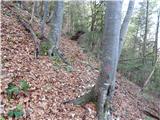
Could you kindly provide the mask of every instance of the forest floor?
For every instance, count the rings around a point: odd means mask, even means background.
[[[98,67],[97,62],[90,58],[85,54],[83,52],[76,42],[77,41],[73,41],[66,37],[62,37],[60,45],[60,49],[64,54],[67,59],[72,63],[72,71],[68,66],[61,62],[57,63],[51,59],[47,56],[41,56],[37,59],[35,59],[34,54],[34,44],[30,33],[28,33],[22,25],[18,22],[14,13],[11,6],[2,5],[1,26],[1,33],[2,67],[1,96],[2,99],[0,107],[0,111],[6,119],[13,119],[7,117],[7,112],[12,109],[18,104],[22,104],[24,115],[20,120],[96,120],[96,109],[94,103],[89,103],[83,106],[76,106],[72,104],[63,104],[64,101],[76,98],[81,95],[88,91],[94,84],[97,78],[99,71],[90,66]],[[147,100],[145,96],[140,94],[137,94],[140,89],[139,87],[125,79],[125,78],[118,74],[117,77],[116,90],[113,102],[113,115],[121,120],[146,120],[146,116],[144,111],[148,111],[157,117],[160,112],[160,101],[151,100]],[[30,85],[30,89],[25,95],[21,94],[12,99],[8,100],[5,90],[8,86],[8,83],[12,82],[18,85],[20,80],[26,80]],[[23,11],[25,15],[26,11]]]

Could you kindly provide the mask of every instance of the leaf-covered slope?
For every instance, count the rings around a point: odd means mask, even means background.
[[[2,36],[1,34],[2,39],[1,43],[2,47],[2,88],[2,107],[4,104],[4,110],[3,114],[7,119],[7,112],[12,108],[18,104],[20,104],[23,106],[24,114],[22,119],[33,120],[96,120],[96,111],[95,106],[91,103],[84,106],[75,106],[71,104],[63,104],[64,101],[75,98],[81,95],[89,89],[94,83],[97,78],[98,74],[97,70],[91,68],[88,64],[92,65],[94,67],[98,66],[95,61],[91,59],[85,54],[84,54],[75,41],[69,40],[68,38],[62,37],[60,46],[62,51],[70,62],[72,62],[73,71],[69,72],[66,68],[69,67],[60,62],[55,65],[55,62],[50,59],[46,56],[41,56],[37,59],[35,59],[34,54],[34,46],[31,34],[27,32],[24,28],[17,20],[15,14],[12,14],[17,11],[12,12],[12,6],[2,5],[2,14],[1,18],[2,24]],[[158,107],[157,104],[153,105],[145,100],[137,96],[136,92],[140,89],[135,85],[129,82],[119,75],[118,74],[117,85],[113,103],[114,116],[116,116],[124,120],[135,120],[144,119],[144,115],[142,110],[147,109],[151,107]],[[5,93],[8,83],[12,82],[16,84],[21,80],[25,80],[29,83],[31,87],[27,95],[18,95],[16,98],[9,101]]]

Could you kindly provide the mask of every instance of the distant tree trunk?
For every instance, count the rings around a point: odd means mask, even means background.
[[[128,26],[133,12],[135,1],[136,0],[130,0],[129,3],[126,15],[125,16],[125,17],[121,26],[120,34],[120,38],[119,51],[119,58],[122,50],[122,49],[125,37],[126,34],[128,30]]]
[[[145,26],[145,30],[143,42],[143,46],[142,51],[143,58],[142,61],[144,65],[146,61],[145,52],[146,54],[146,43],[147,39],[148,27],[148,11],[149,5],[149,1],[147,0],[146,11],[146,15]]]
[[[28,7],[26,3],[26,1],[21,1],[21,7],[25,10],[29,11]]]
[[[32,24],[34,16],[35,11],[35,7],[36,3],[34,0],[32,8],[32,12],[30,22],[30,24]]]
[[[100,30],[102,33],[104,24],[104,18],[103,20],[104,16],[105,15],[101,14],[101,26]]]
[[[138,40],[137,36],[138,37],[139,30],[139,26],[136,30],[136,35],[135,33],[134,38],[133,49],[133,53],[137,52],[136,51],[136,44]]]
[[[125,17],[121,26],[120,32],[119,43],[118,58],[116,62],[115,63],[116,66],[118,66],[118,63],[121,53],[125,38],[126,33],[127,35],[128,27],[133,11],[135,2],[135,0],[130,0],[129,3],[127,11]],[[113,93],[114,92],[115,86],[115,84],[113,84],[112,89]],[[115,82],[116,80],[116,75],[114,75],[112,79],[114,79]],[[114,68],[117,69],[117,67]]]
[[[21,1],[15,1],[17,6],[21,8],[22,8],[22,4]],[[13,2],[14,2],[14,1],[13,0]]]
[[[103,5],[101,4],[105,1],[102,1],[98,3],[96,2],[98,1],[91,1],[91,24],[90,31],[94,31],[97,30],[97,26],[99,25],[96,25],[97,21],[97,15],[100,13],[98,12],[102,12],[98,9]],[[103,25],[103,20],[101,20],[102,22],[102,26],[100,30],[102,29]],[[103,13],[101,13],[101,17],[103,18]]]
[[[94,2],[91,2],[91,10],[92,14],[91,19],[92,17],[91,21],[92,19],[91,24],[91,30],[89,31],[94,31],[94,25],[96,21],[95,22],[96,18],[96,15],[94,11],[94,10],[96,6],[96,1],[92,1]],[[92,4],[93,4],[93,5],[92,6]]]
[[[117,64],[115,64],[118,60],[119,52],[118,54],[119,47],[119,43],[121,20],[121,1],[106,1],[107,5],[106,3],[105,21],[104,32],[103,34],[102,45],[101,65],[101,69],[100,74],[97,81],[95,86],[94,86],[90,92],[74,100],[68,102],[72,102],[75,104],[85,104],[86,102],[93,101],[97,101],[98,109],[97,108],[98,116],[98,120],[111,120],[111,110],[110,112],[111,106],[111,102],[113,94],[112,88],[115,86],[115,79],[113,79],[116,74]]]
[[[39,6],[40,6],[39,10],[39,14],[40,22],[42,22],[43,12],[44,14],[44,8],[43,10],[44,6],[43,8],[44,4],[44,1],[41,1]]]
[[[156,64],[158,52],[158,40],[159,26],[160,13],[160,9],[158,12],[157,18],[157,22],[156,29],[155,38],[154,51],[154,64]],[[154,77],[155,81],[157,79],[157,75],[156,74],[157,70],[155,67]]]
[[[52,19],[54,14],[54,10],[52,10],[50,15],[46,22],[46,23],[50,23],[51,19]]]
[[[154,50],[155,54],[154,57],[155,55],[154,62],[155,63],[156,63],[158,51],[158,39],[159,27],[159,23],[160,15],[160,11],[158,12],[157,21],[156,30],[155,39]]]
[[[51,39],[52,47],[50,48],[48,52],[49,52],[49,56],[52,56],[53,53],[58,51],[59,47],[59,43],[61,35],[61,31],[62,27],[63,18],[64,2],[62,1],[55,1],[55,7],[54,11],[55,11],[53,19],[52,23],[53,21],[51,28],[51,34],[52,32]]]
[[[39,17],[39,1],[35,1],[35,4],[34,13],[36,17]]]
[[[48,1],[44,1],[44,14],[42,18],[41,25],[41,38],[45,37],[44,36],[44,30],[47,16],[48,12],[48,3],[49,5]]]

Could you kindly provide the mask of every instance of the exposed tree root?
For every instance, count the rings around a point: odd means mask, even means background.
[[[112,115],[111,104],[109,100],[110,99],[106,99],[105,100],[106,96],[102,96],[105,94],[101,94],[101,97],[97,97],[99,96],[95,93],[95,87],[92,87],[91,91],[87,93],[76,99],[72,100],[69,100],[62,103],[64,104],[69,103],[73,103],[75,105],[84,105],[90,102],[93,102],[95,105],[96,103],[97,109],[98,120],[112,120]]]
[[[94,93],[94,87],[93,87],[90,92],[87,93],[81,96],[76,99],[72,100],[70,100],[63,102],[64,104],[69,103],[73,103],[75,105],[85,105],[87,103],[92,102],[96,102],[96,97]]]
[[[49,39],[45,36],[39,36],[39,39],[42,41],[49,41]]]
[[[148,111],[147,110],[143,110],[143,113],[150,117],[151,117],[157,120],[160,120],[160,117],[155,115]]]
[[[55,55],[59,57],[65,64],[69,65],[71,64],[67,61],[66,60],[64,57],[64,55],[61,51],[60,53],[60,50],[55,48],[51,48],[48,52],[48,55],[51,57]]]

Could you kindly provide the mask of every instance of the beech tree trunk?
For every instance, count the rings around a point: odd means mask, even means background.
[[[40,17],[39,12],[39,2],[41,1],[34,1],[35,3],[34,13],[36,17]]]
[[[127,35],[128,27],[133,11],[135,2],[135,0],[130,0],[129,3],[127,11],[125,17],[121,26],[120,34],[120,38],[119,51],[119,58],[122,50],[122,49],[125,37],[126,33]]]
[[[154,50],[153,49],[154,53],[154,63],[155,65],[157,60],[158,54],[158,40],[159,26],[160,12],[160,10],[158,10],[157,21],[156,30],[155,37]],[[155,81],[157,78],[156,74],[157,70],[155,68],[154,77]]]
[[[30,24],[32,24],[34,16],[35,11],[35,7],[36,3],[34,0],[32,8],[32,12],[30,22]]]
[[[118,58],[116,62],[115,60],[115,66],[116,66],[114,71],[118,70],[117,69],[118,63],[121,53],[123,45],[125,38],[126,33],[127,35],[128,27],[133,11],[135,2],[135,0],[130,0],[129,3],[127,11],[124,19],[120,29],[120,35],[119,40],[120,38],[119,43]],[[112,96],[114,94],[115,86],[115,84],[113,84],[112,87]],[[115,81],[116,81],[116,72],[115,75],[114,74],[112,79]]]
[[[41,25],[41,36],[43,39],[44,35],[44,30],[47,16],[48,12],[48,6],[49,2],[48,1],[44,1],[44,14],[42,18]]]
[[[146,43],[148,30],[148,13],[149,5],[149,1],[147,0],[146,11],[146,15],[145,26],[145,30],[143,42],[143,46],[142,51],[143,57],[142,61],[144,65],[146,61],[145,52],[146,54]]]
[[[74,100],[68,101],[64,103],[72,103],[81,105],[86,103],[90,101],[95,101],[97,102],[97,106],[98,120],[110,120],[112,119],[111,108],[111,102],[114,90],[115,82],[114,76],[116,75],[117,65],[118,64],[114,64],[118,61],[119,51],[119,42],[121,22],[121,5],[122,7],[121,1],[106,1],[105,21],[103,37],[102,42],[102,47],[101,45],[102,50],[101,61],[101,69],[100,74],[96,83],[96,85],[92,88],[90,92]]]
[[[101,59],[101,69],[100,74],[97,81],[95,85],[91,90],[90,92],[74,100],[64,102],[67,103],[72,103],[81,105],[91,101],[97,102],[97,106],[98,120],[112,120],[111,105],[112,98],[114,93],[116,77],[116,73],[119,57],[123,44],[124,37],[127,32],[128,28],[129,21],[131,17],[133,10],[134,3],[135,1],[130,0],[128,9],[121,28],[121,12],[122,2],[120,1],[106,1],[105,21],[103,37],[101,46],[102,50]]]
[[[50,23],[51,19],[52,19],[54,14],[54,10],[52,10],[50,15],[46,22],[46,23]]]
[[[155,54],[154,63],[156,63],[158,51],[158,38],[159,28],[159,24],[160,14],[160,10],[158,11],[157,22],[156,28],[155,39],[154,50]]]
[[[64,3],[63,1],[55,1],[55,7],[54,11],[55,11],[52,23],[51,30],[52,35],[51,36],[51,42],[52,46],[49,50],[49,55],[52,56],[54,52],[57,52],[59,47],[59,43],[61,35],[62,25],[63,19]]]
[[[121,1],[107,1],[106,3],[105,22],[103,37],[102,42],[102,47],[101,45],[102,50],[101,61],[102,61],[101,65],[101,69],[100,73],[99,78],[95,86],[95,92],[97,93],[98,97],[98,120],[109,120],[111,119],[110,116],[111,115],[109,110],[111,103],[110,104],[112,97],[113,93],[113,89],[115,85],[115,77],[117,68],[117,64],[115,64],[118,60],[119,53],[118,55],[119,47],[119,41],[121,22]]]

